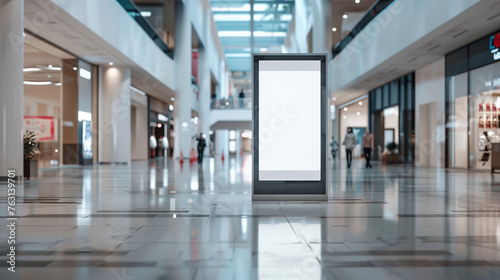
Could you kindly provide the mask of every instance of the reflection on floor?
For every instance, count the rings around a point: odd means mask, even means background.
[[[134,162],[130,165],[99,165],[81,168],[66,168],[44,171],[40,179],[25,182],[25,186],[18,186],[18,191],[24,190],[24,202],[17,206],[19,217],[17,232],[17,273],[7,272],[7,208],[5,182],[0,187],[0,215],[3,221],[0,226],[0,279],[129,279],[309,279],[500,279],[500,177],[474,172],[419,169],[403,165],[383,166],[375,164],[373,169],[364,169],[360,159],[349,172],[343,163],[330,164],[329,185],[330,200],[326,202],[251,202],[251,156],[229,158],[223,163],[218,159],[206,159],[202,167],[161,159],[145,162]]]

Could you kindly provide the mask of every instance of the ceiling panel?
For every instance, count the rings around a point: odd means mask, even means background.
[[[253,44],[253,52],[267,52],[271,50],[281,50],[292,16],[294,5],[294,0],[254,0],[253,11],[253,30],[251,22],[252,12],[249,0],[231,1],[214,0],[210,2],[219,37],[225,53],[228,67],[232,71],[251,71],[251,64],[252,42]],[[251,38],[253,34],[253,43]]]

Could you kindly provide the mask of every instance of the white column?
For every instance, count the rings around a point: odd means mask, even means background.
[[[24,1],[12,0],[0,0],[0,83],[1,87],[0,92],[0,177],[7,177],[9,170],[14,170],[17,177],[23,175],[23,89],[23,17]]]
[[[198,63],[198,71],[199,93],[199,129],[198,133],[203,133],[208,139],[209,137],[210,125],[209,120],[210,116],[211,92],[211,73],[210,73],[208,57],[206,48],[200,46],[199,50]],[[205,155],[209,155],[210,152],[209,149],[205,149]]]
[[[221,156],[223,152],[226,158],[227,158],[229,154],[229,131],[227,130],[217,130],[216,132],[215,130],[216,136],[216,155]]]
[[[174,142],[174,157],[179,158],[182,151],[184,157],[188,158],[191,146],[191,119],[192,92],[191,81],[192,67],[191,63],[192,57],[192,28],[187,7],[189,6],[176,1],[175,14],[175,24],[176,28],[175,35],[175,48],[174,59],[176,63],[176,94],[174,104],[174,131],[175,135]]]
[[[330,52],[331,48],[331,32],[330,28],[331,14],[331,0],[314,0],[313,10],[314,22],[312,30],[313,31],[312,38],[312,47],[313,53],[321,53]]]
[[[129,67],[112,66],[114,67],[101,66],[100,72],[101,76],[99,80],[100,85],[99,96],[99,162],[106,163],[130,163],[131,157],[131,92],[130,88],[131,84],[131,71]]]

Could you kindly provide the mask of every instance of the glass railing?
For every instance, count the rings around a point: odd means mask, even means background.
[[[335,45],[332,54],[332,59],[336,57],[359,33],[374,19],[386,8],[396,0],[379,0],[373,4],[363,17],[351,31],[339,42]]]
[[[146,33],[157,46],[168,56],[173,59],[173,53],[171,49],[167,46],[160,36],[154,29],[152,25],[141,15],[140,11],[132,1],[133,0],[116,0],[134,19],[143,29]]]
[[[211,109],[251,109],[252,107],[252,98],[235,98],[233,99],[224,99],[216,100],[212,99],[211,104]]]

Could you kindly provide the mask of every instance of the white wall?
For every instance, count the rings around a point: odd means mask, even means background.
[[[106,163],[129,163],[131,159],[131,122],[130,118],[131,108],[131,73],[130,68],[115,66],[111,67],[105,66],[100,66],[99,91],[99,145],[98,156],[99,162]]]
[[[147,97],[140,94],[133,88],[131,88],[131,103],[132,107],[131,114],[131,160],[144,160],[148,159],[148,149],[149,131],[147,103]]]
[[[1,0],[0,5],[0,83],[2,88],[0,91],[0,112],[2,115],[0,122],[0,177],[5,177],[9,175],[9,170],[15,170],[15,176],[23,176],[23,147],[22,143],[23,109],[23,54],[24,46],[22,42],[23,24],[23,1],[5,1]],[[18,195],[20,196],[24,193],[22,186]]]
[[[329,29],[331,25],[331,0],[313,0],[313,19],[314,21],[312,29],[312,53],[323,53],[330,52],[331,48],[331,37],[332,31]]]
[[[216,81],[220,83],[221,76],[225,69],[221,67],[220,61],[225,59],[221,44],[217,32],[208,0],[193,0],[189,1],[185,1],[185,5],[189,5],[189,12],[193,27],[196,32],[199,36],[200,41],[203,45],[207,54],[208,58],[209,69],[213,74]]]
[[[399,0],[394,2],[363,29],[351,42],[331,63],[330,80],[333,85],[333,90],[339,90],[346,87],[381,64],[397,58],[404,52],[410,52],[414,44],[444,24],[450,21],[474,5],[480,2],[480,0]],[[425,23],[415,24],[415,18],[425,19]]]
[[[416,144],[415,142],[416,166],[445,167],[445,59],[442,58],[420,69],[415,72],[415,125],[416,129],[415,134]]]
[[[292,21],[289,28],[286,40],[286,48],[287,52],[294,53],[307,53],[308,49],[308,42],[307,37],[310,30],[314,22],[313,20],[312,9],[306,5],[307,0],[295,0],[295,6]],[[316,4],[316,0],[312,3]]]
[[[79,0],[50,0],[57,7],[55,15],[59,18],[63,18],[68,21],[67,24],[71,23],[72,27],[85,29],[90,41],[100,44],[103,48],[112,50],[112,52],[119,54],[121,59],[130,66],[138,66],[173,90],[176,88],[175,77],[175,62],[160,50],[144,31],[126,11],[122,7],[116,0],[87,0],[83,1]],[[75,19],[82,25],[79,26],[73,25]]]

